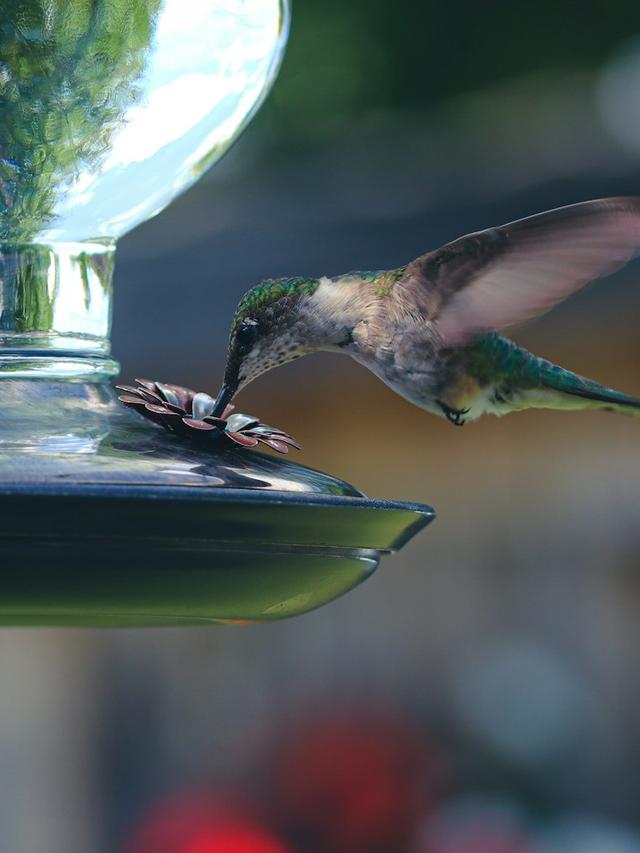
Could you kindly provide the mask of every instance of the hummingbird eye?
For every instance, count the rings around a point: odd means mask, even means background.
[[[249,350],[257,339],[259,330],[258,323],[255,319],[247,318],[240,323],[236,333],[236,338],[238,346],[245,352]]]

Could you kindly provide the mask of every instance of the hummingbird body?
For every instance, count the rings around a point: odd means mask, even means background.
[[[614,271],[640,252],[640,199],[620,198],[578,204],[461,238],[396,270],[351,273],[333,278],[268,280],[251,289],[240,301],[232,328],[224,384],[216,404],[224,407],[233,394],[266,370],[311,352],[322,350],[348,353],[407,400],[460,426],[487,413],[498,415],[533,407],[569,409],[596,408],[640,414],[640,401],[561,368],[525,350],[494,330],[538,315],[592,279]]]
[[[469,345],[450,348],[439,347],[437,327],[426,321],[420,310],[400,286],[382,289],[381,285],[392,276],[401,281],[401,270],[390,273],[353,273],[333,279],[322,279],[305,309],[308,318],[315,317],[320,332],[299,341],[299,349],[341,351],[350,355],[408,401],[459,426],[490,413],[497,416],[533,407],[542,408],[568,409],[633,407],[636,401],[542,359],[495,332],[480,335]],[[346,329],[350,338],[346,343]]]

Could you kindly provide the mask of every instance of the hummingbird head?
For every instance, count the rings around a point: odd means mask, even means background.
[[[216,399],[214,414],[219,416],[233,397],[239,390],[261,374],[275,367],[297,358],[316,348],[313,330],[313,311],[309,303],[320,283],[317,279],[299,278],[267,279],[252,287],[240,300],[233,319],[229,340],[223,385]]]

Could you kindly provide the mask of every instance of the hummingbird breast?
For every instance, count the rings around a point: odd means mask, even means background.
[[[355,328],[353,336],[354,344],[351,354],[356,361],[369,369],[398,394],[412,403],[432,412],[440,413],[437,401],[438,391],[446,374],[446,365],[440,357],[435,342],[433,332],[427,322],[403,324],[391,317]]]

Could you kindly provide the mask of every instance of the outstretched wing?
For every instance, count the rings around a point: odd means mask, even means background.
[[[408,264],[404,279],[405,286],[421,286],[427,295],[428,313],[446,346],[463,345],[484,330],[503,327],[529,319],[547,311],[570,294],[597,278],[614,272],[640,253],[640,197],[619,197],[587,202],[556,209],[498,227],[466,235]]]

